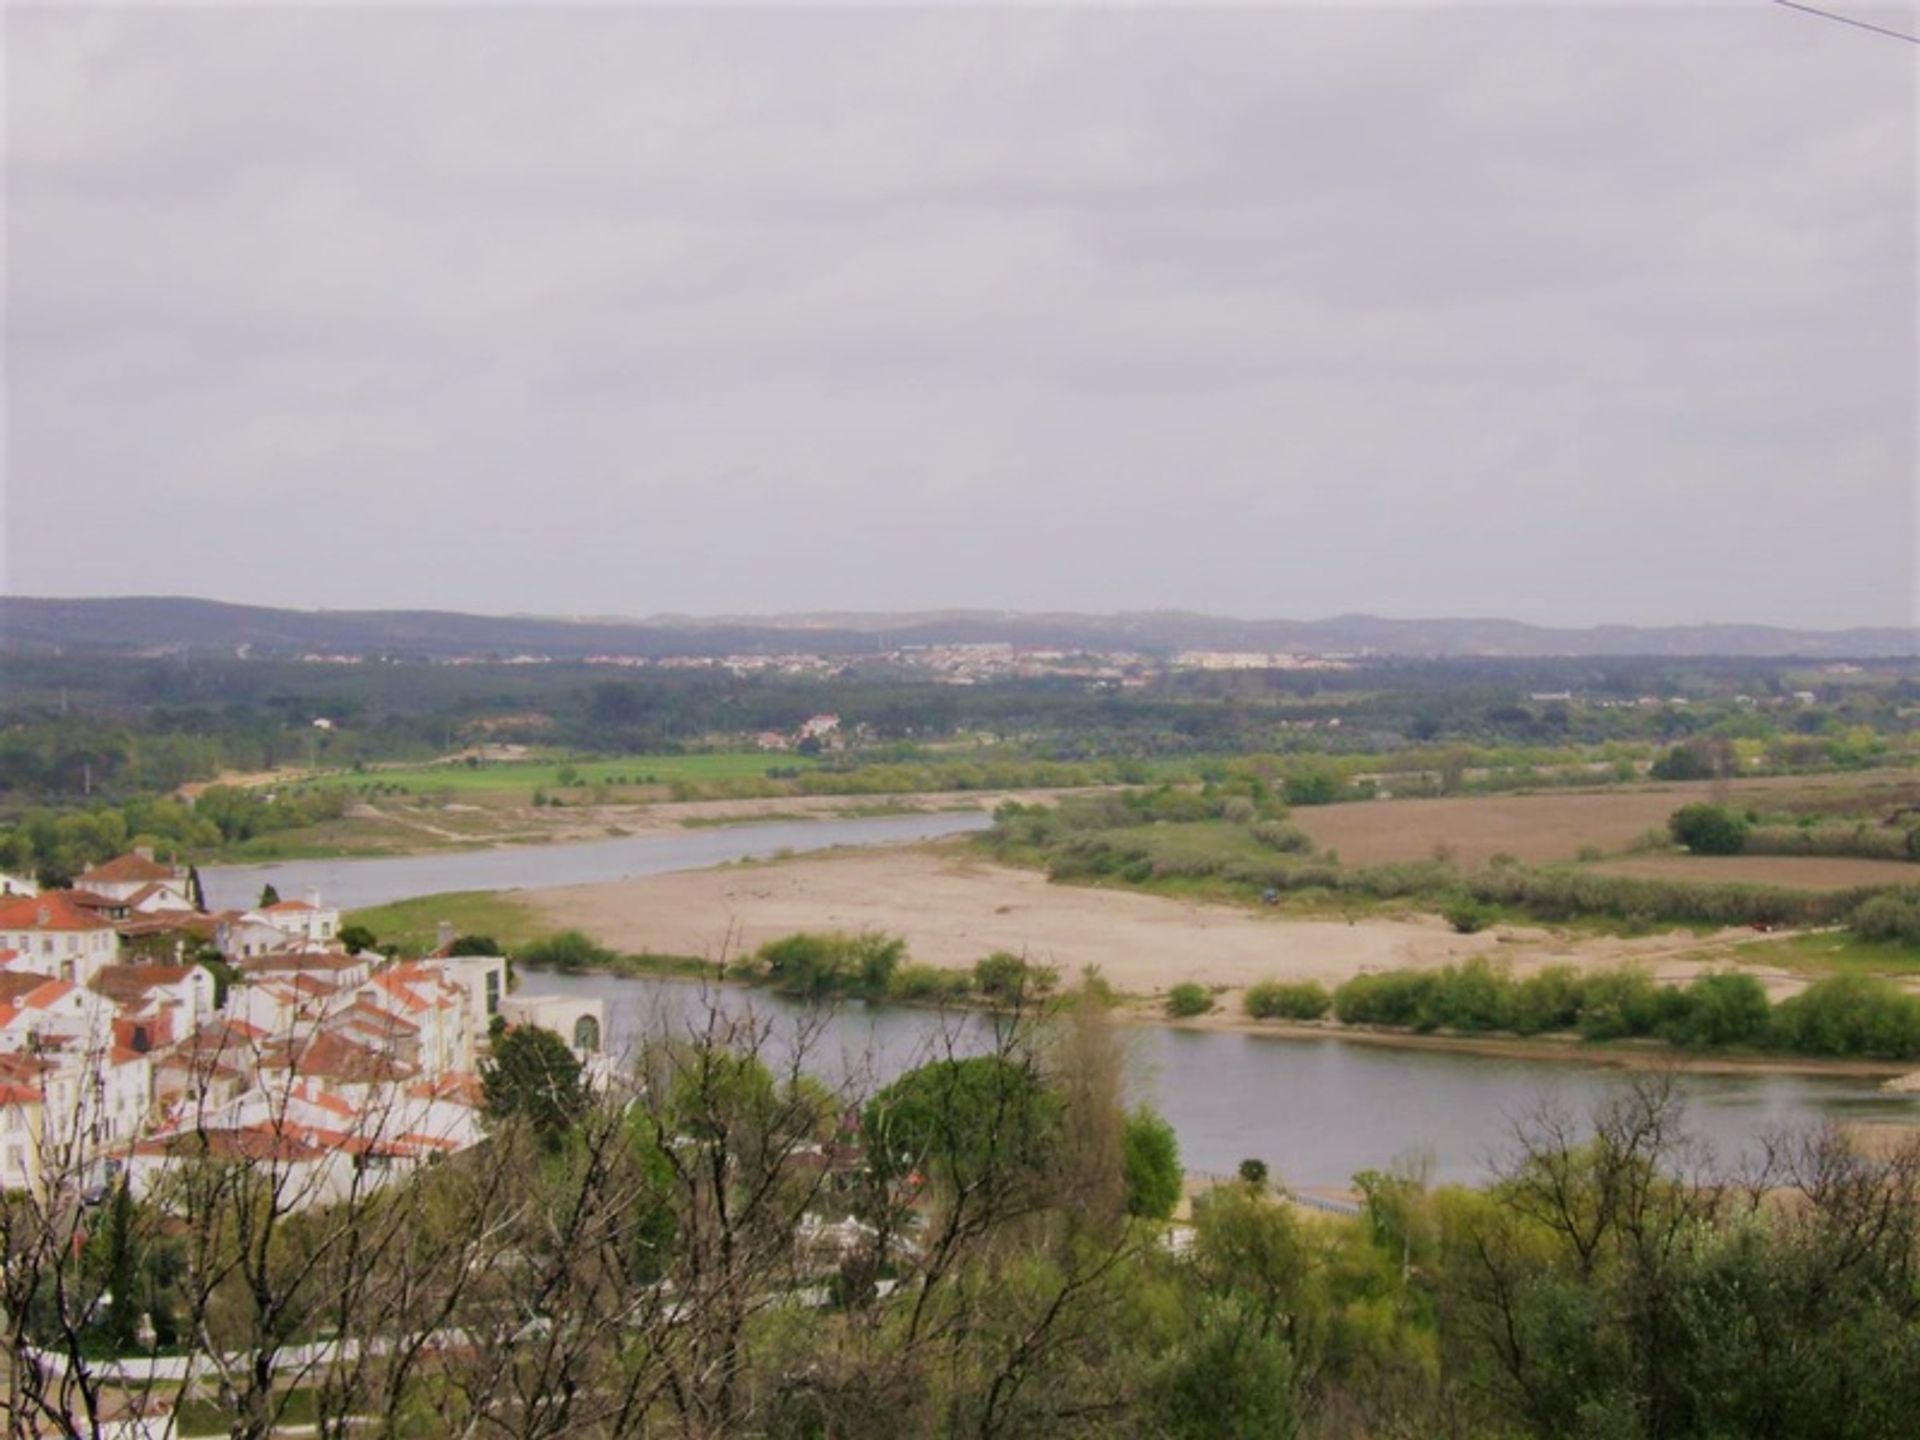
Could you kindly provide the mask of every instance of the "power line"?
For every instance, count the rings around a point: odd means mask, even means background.
[[[1881,26],[1859,19],[1814,7],[1795,0],[1770,0],[1773,4],[1912,44],[1920,45],[1920,36]]]

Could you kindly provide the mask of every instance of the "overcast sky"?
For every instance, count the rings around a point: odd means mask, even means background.
[[[183,593],[285,605],[612,614],[926,608],[1187,609],[1260,616],[1497,614],[1550,623],[1760,621],[1821,627],[1915,622],[1915,48],[1755,1],[1742,5],[1101,11],[195,10],[8,10],[5,591],[26,594]]]

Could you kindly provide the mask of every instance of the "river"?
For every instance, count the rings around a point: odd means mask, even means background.
[[[374,858],[303,860],[202,868],[202,882],[211,909],[244,908],[255,904],[264,886],[271,883],[283,898],[296,899],[312,888],[328,903],[348,911],[420,896],[458,891],[523,889],[606,882],[837,846],[907,843],[988,828],[992,817],[983,810],[967,810],[862,818],[772,822],[696,828],[590,841],[502,847]]]
[[[1582,1116],[1631,1080],[1618,1068],[1353,1044],[1332,1037],[1301,1039],[1147,1025],[1124,1028],[1134,1096],[1152,1101],[1176,1128],[1188,1170],[1227,1174],[1247,1157],[1264,1158],[1276,1176],[1295,1186],[1344,1186],[1359,1169],[1388,1167],[1403,1157],[1425,1154],[1439,1183],[1488,1179],[1513,1142],[1513,1127],[1546,1102]],[[1920,1120],[1920,1099],[1881,1093],[1874,1081],[1793,1075],[1688,1073],[1676,1078],[1686,1098],[1689,1130],[1730,1163],[1769,1132],[1829,1119]],[[990,1041],[992,1019],[972,1011],[943,1017],[927,1010],[855,1003],[834,1011],[811,1048],[808,1068],[835,1082],[855,1076],[875,1085],[939,1053],[980,1049]],[[600,996],[607,1004],[608,1047],[617,1054],[646,1036],[702,1016],[709,996],[732,1014],[750,1010],[769,1024],[774,1053],[789,1055],[803,1008],[770,993],[672,980],[529,972],[521,980],[526,993]]]
[[[1344,1042],[1143,1026],[1129,1030],[1135,1092],[1157,1104],[1177,1129],[1188,1169],[1226,1173],[1246,1157],[1264,1158],[1289,1184],[1343,1186],[1356,1171],[1424,1151],[1439,1181],[1484,1180],[1511,1139],[1513,1124],[1546,1099],[1581,1113],[1626,1081],[1619,1070],[1575,1063],[1506,1060],[1462,1053],[1392,1049]],[[945,812],[888,817],[771,823],[659,833],[597,841],[353,860],[326,860],[205,868],[201,878],[215,908],[251,905],[268,882],[289,898],[316,887],[328,902],[350,909],[446,891],[508,889],[599,882],[835,846],[904,843],[985,828],[984,812]],[[1692,1128],[1729,1159],[1771,1130],[1831,1118],[1920,1120],[1920,1097],[1886,1096],[1870,1081],[1786,1075],[1684,1075]],[[817,1068],[842,1075],[864,1063],[880,1081],[925,1058],[941,1022],[926,1010],[853,1006],[838,1012],[824,1035]],[[630,1044],[662,1017],[682,1016],[699,1003],[703,988],[680,981],[531,974],[525,988],[540,993],[592,993],[607,1000],[610,1045]],[[788,1036],[799,1011],[776,996],[732,989],[718,992],[727,1006],[753,1005]],[[991,1021],[972,1013],[948,1020],[962,1046],[982,1045]]]

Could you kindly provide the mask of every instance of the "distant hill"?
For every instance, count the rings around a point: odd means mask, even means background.
[[[1168,653],[1183,650],[1360,652],[1409,657],[1476,656],[1793,656],[1861,659],[1920,655],[1920,630],[1896,628],[1807,631],[1748,625],[1552,628],[1499,619],[1393,619],[1351,614],[1318,621],[1243,620],[1180,612],[1093,615],[975,611],[874,614],[837,613],[778,617],[652,617],[636,620],[493,616],[434,611],[301,611],[174,597],[71,599],[0,597],[0,650],[49,652],[251,654],[265,657],[312,653],[458,658],[607,655],[638,658],[787,650],[850,655],[906,645],[1007,642],[1036,647]]]

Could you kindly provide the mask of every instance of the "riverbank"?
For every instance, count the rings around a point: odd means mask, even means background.
[[[1426,1033],[1341,1024],[1258,1020],[1239,1014],[1219,1013],[1179,1020],[1140,1006],[1127,1006],[1115,1014],[1124,1023],[1199,1032],[1226,1032],[1300,1041],[1334,1041],[1400,1050],[1436,1052],[1520,1061],[1601,1066],[1636,1071],[1674,1071],[1711,1075],[1784,1075],[1885,1080],[1912,1072],[1912,1061],[1844,1060],[1755,1052],[1720,1053],[1686,1051],[1650,1041],[1591,1042],[1572,1036],[1509,1036],[1478,1034]]]

